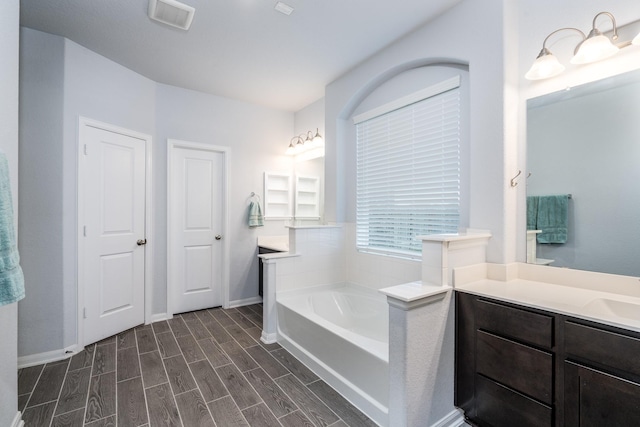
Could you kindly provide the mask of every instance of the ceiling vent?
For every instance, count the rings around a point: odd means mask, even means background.
[[[185,30],[188,30],[192,22],[195,11],[195,8],[184,4],[174,0],[149,0],[149,4],[148,13],[150,18],[168,25]]]

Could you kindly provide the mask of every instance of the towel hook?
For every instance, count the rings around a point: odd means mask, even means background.
[[[520,170],[518,170],[518,172],[510,181],[510,182],[511,187],[515,187],[519,184],[518,183],[516,180],[522,173],[522,171]]]

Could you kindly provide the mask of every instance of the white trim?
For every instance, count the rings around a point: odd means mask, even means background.
[[[145,248],[145,272],[144,295],[144,323],[149,324],[151,318],[153,283],[153,257],[155,242],[153,231],[153,213],[152,196],[153,192],[152,183],[152,139],[150,135],[80,116],[79,115],[77,149],[77,169],[76,173],[77,189],[77,252],[77,343],[78,347],[84,347],[84,326],[83,317],[84,295],[84,277],[82,269],[84,262],[84,252],[83,226],[85,222],[84,207],[84,180],[79,178],[85,173],[85,168],[82,153],[82,145],[85,138],[86,127],[92,127],[139,139],[145,141],[145,236],[148,242]]]
[[[464,417],[462,411],[458,409],[455,409],[446,415],[431,426],[432,427],[459,427],[465,425]]]
[[[161,321],[168,320],[173,318],[173,315],[169,315],[168,313],[155,313],[157,314],[153,314],[150,319],[150,323],[153,323]]]
[[[460,85],[461,76],[456,76],[429,87],[405,96],[368,111],[353,117],[354,125],[382,115],[406,106],[420,101],[461,86]]]
[[[277,337],[278,337],[277,333],[268,333],[264,331],[262,331],[261,337],[261,341],[266,344],[272,344],[277,343]]]
[[[66,348],[54,350],[46,352],[29,355],[18,357],[17,364],[19,369],[63,360],[67,359],[78,353],[84,349],[84,347],[80,347],[76,345],[73,345]]]
[[[229,306],[225,308],[235,308],[237,307],[250,305],[262,303],[263,301],[262,297],[258,296],[254,297],[231,301],[229,302]]]
[[[229,181],[230,147],[199,143],[173,139],[167,139],[167,206],[166,210],[167,214],[167,261],[171,258],[171,233],[168,231],[171,223],[171,193],[172,149],[181,148],[213,152],[221,153],[223,157],[222,161],[223,165],[223,185],[222,234],[224,237],[222,240],[223,246],[222,253],[222,308],[229,308],[229,280],[230,250],[229,227]],[[172,308],[170,280],[171,276],[170,263],[167,262],[167,286],[166,292],[167,304],[167,316],[173,317]]]
[[[24,427],[25,425],[24,421],[22,419],[22,415],[20,411],[18,411],[15,416],[13,421],[9,427]]]
[[[389,408],[376,400],[336,371],[313,354],[308,351],[278,329],[278,338],[277,342],[286,350],[330,386],[350,403],[361,411],[377,424],[384,427],[389,427]]]

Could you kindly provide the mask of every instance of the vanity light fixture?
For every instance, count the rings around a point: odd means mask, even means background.
[[[286,155],[297,155],[315,148],[319,148],[323,146],[323,139],[319,132],[318,127],[314,136],[313,132],[311,130],[301,134],[293,137],[290,141],[289,145],[286,151]]]
[[[618,36],[616,22],[614,16],[608,12],[600,12],[593,18],[592,29],[587,37],[578,46],[574,57],[569,61],[573,64],[584,64],[598,61],[607,58],[616,54],[619,50],[618,46],[613,45],[612,40],[617,40]],[[600,15],[605,15],[610,18],[613,24],[613,34],[611,40],[596,28],[596,20]]]
[[[577,31],[582,37],[582,39],[575,48],[573,58],[569,61],[573,64],[586,64],[598,61],[609,57],[616,54],[621,48],[631,44],[640,45],[640,33],[635,37],[632,42],[620,43],[616,46],[611,42],[618,40],[618,28],[614,16],[608,12],[600,12],[593,19],[591,30],[587,36],[579,29],[570,27],[558,29],[549,34],[544,40],[542,49],[529,71],[525,74],[525,78],[529,80],[539,80],[553,77],[563,72],[565,68],[551,52],[546,48],[546,44],[550,37],[564,30]],[[597,19],[603,15],[609,17],[613,24],[612,36],[610,38],[601,32],[596,26]]]

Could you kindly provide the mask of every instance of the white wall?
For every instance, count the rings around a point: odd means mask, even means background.
[[[503,38],[512,23],[504,21],[504,15],[511,12],[505,1],[491,0],[482,2],[465,1],[421,28],[381,51],[326,87],[326,129],[328,145],[326,159],[326,214],[328,220],[349,221],[354,218],[352,173],[355,157],[351,148],[354,142],[350,136],[350,130],[353,126],[349,119],[359,104],[377,87],[399,74],[428,64],[443,63],[468,64],[470,84],[469,190],[467,194],[470,227],[491,230],[493,235],[488,252],[489,262],[509,262],[515,255],[506,250],[515,240],[515,223],[505,213],[505,206],[511,199],[515,201],[515,194],[507,193],[505,185],[507,173],[505,159],[510,150],[503,115],[505,98],[510,95],[503,85],[514,64],[505,60],[505,50],[513,48],[503,44]]]
[[[147,236],[154,253],[152,314],[163,314],[166,310],[166,189],[167,138],[177,139],[231,147],[229,212],[230,268],[230,300],[235,301],[257,297],[258,279],[256,244],[258,234],[285,234],[284,221],[267,221],[264,228],[250,229],[245,225],[249,194],[253,191],[262,196],[264,170],[291,172],[293,160],[284,154],[294,128],[294,114],[159,84],[66,39],[25,28],[21,48],[21,150],[23,154],[20,211],[25,213],[20,222],[20,245],[27,284],[27,297],[21,303],[19,327],[19,355],[24,356],[53,352],[61,356],[64,349],[77,344],[77,238],[76,233],[77,143],[78,121],[81,116],[151,135],[153,159],[153,235]]]
[[[283,221],[266,220],[264,227],[250,229],[247,225],[247,209],[251,192],[261,195],[263,201],[263,171],[290,172],[292,167],[292,159],[284,154],[293,131],[293,114],[211,95],[159,84],[157,88],[157,149],[154,154],[155,180],[156,228],[163,231],[166,226],[166,138],[230,147],[229,184],[229,235],[224,237],[230,241],[230,300],[234,301],[257,297],[258,291],[257,235],[287,234]],[[166,304],[166,270],[158,268],[155,278],[157,292],[154,299],[154,312],[163,312]],[[166,265],[166,234],[159,232],[155,263],[160,266]]]
[[[19,76],[18,72],[19,42],[19,0],[5,0],[0,3],[0,147],[7,155],[10,171],[11,186],[15,211],[18,205],[18,86]],[[0,307],[0,323],[2,327],[0,331],[0,364],[0,426],[11,426],[17,413],[17,304],[10,304]]]

